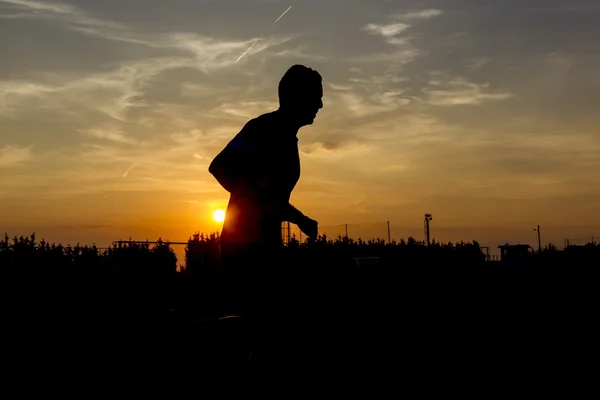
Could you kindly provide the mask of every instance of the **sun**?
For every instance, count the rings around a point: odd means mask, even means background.
[[[224,221],[225,217],[225,211],[218,209],[219,210],[215,210],[212,215],[213,220],[218,223],[222,223]]]

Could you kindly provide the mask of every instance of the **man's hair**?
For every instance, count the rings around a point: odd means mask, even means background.
[[[280,103],[285,102],[297,93],[300,93],[308,87],[315,85],[322,85],[322,77],[317,71],[303,65],[299,65],[297,64],[290,67],[281,79],[278,88],[278,94]]]

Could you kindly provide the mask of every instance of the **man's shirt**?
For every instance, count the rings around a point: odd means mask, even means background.
[[[222,176],[215,173],[216,177],[230,193],[230,199],[221,237],[221,241],[236,243],[281,244],[281,222],[285,220],[291,194],[300,177],[300,166],[297,131],[286,122],[280,112],[274,111],[250,120],[215,159]]]

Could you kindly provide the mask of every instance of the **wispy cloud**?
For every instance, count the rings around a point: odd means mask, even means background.
[[[33,18],[57,21],[63,26],[81,33],[94,35],[109,40],[125,41],[148,49],[142,53],[148,56],[138,59],[113,63],[113,69],[108,71],[73,74],[49,75],[42,78],[15,81],[11,80],[0,81],[0,116],[16,116],[19,112],[30,113],[37,109],[51,110],[68,115],[75,121],[84,119],[94,113],[100,112],[111,119],[122,122],[130,122],[134,111],[150,108],[146,94],[149,87],[164,74],[174,70],[195,70],[201,73],[223,72],[228,68],[235,67],[240,58],[239,54],[245,49],[244,56],[251,50],[254,55],[274,48],[276,57],[290,57],[304,55],[300,49],[281,50],[277,47],[292,40],[293,36],[244,40],[222,39],[201,35],[196,33],[170,32],[159,33],[133,30],[121,23],[97,18],[74,6],[65,3],[24,0],[0,0],[0,3],[19,12],[8,15],[14,18]],[[140,117],[147,120],[150,113],[156,114],[161,108],[153,103],[151,111]],[[197,86],[190,87],[189,81],[182,94],[190,95]],[[153,49],[160,50],[160,56],[153,56]],[[173,55],[165,55],[164,50],[170,51]],[[118,136],[113,136],[113,140],[120,140]]]
[[[39,104],[45,108],[50,107],[71,114],[73,106],[101,112],[118,121],[128,121],[128,115],[131,110],[149,107],[144,98],[145,90],[155,78],[166,72],[179,69],[192,69],[204,72],[220,71],[235,64],[234,54],[244,46],[246,42],[229,42],[192,35],[179,35],[180,39],[175,46],[181,49],[187,49],[194,54],[193,58],[177,56],[150,58],[132,61],[126,61],[116,65],[113,70],[80,76],[65,75],[54,78],[54,82],[41,84],[34,81],[0,81],[0,115],[8,115],[16,112],[22,106],[29,111],[35,106],[32,97],[39,99]],[[290,40],[289,37],[279,39],[265,39],[255,47],[254,52],[260,52]],[[80,102],[83,97],[86,102]],[[175,36],[168,40],[174,40]]]
[[[259,115],[276,109],[278,105],[276,100],[256,100],[254,101],[244,101],[223,103],[214,108],[211,112],[214,115],[221,115],[238,120],[253,118]]]
[[[0,81],[0,116],[10,116],[18,113],[20,104],[32,98],[41,98],[56,91],[56,88],[47,85],[19,80],[12,80],[8,81]]]
[[[438,9],[426,9],[423,10],[401,14],[396,14],[392,17],[399,20],[407,20],[405,21],[424,19],[428,19],[442,15],[444,13]]]
[[[67,23],[67,28],[74,29],[96,28],[95,33],[100,34],[102,29],[106,29],[111,31],[120,30],[124,28],[121,24],[96,18],[81,10],[69,4],[64,3],[28,0],[0,0],[0,3],[6,4],[21,12],[12,14],[5,14],[3,18],[30,18],[51,20],[62,24]]]
[[[373,53],[351,57],[350,62],[365,63],[389,63],[389,70],[393,70],[404,66],[414,61],[419,57],[427,54],[426,50],[418,48],[413,42],[414,37],[408,34],[413,25],[413,21],[422,20],[437,17],[443,13],[439,10],[426,10],[407,14],[399,14],[388,16],[388,23],[369,23],[363,26],[361,30],[372,36],[380,36],[389,44],[395,47],[393,51]]]
[[[341,83],[333,82],[326,84],[331,89],[328,93],[329,102],[328,107],[334,115],[330,116],[333,121],[340,121],[373,116],[379,114],[390,112],[409,105],[412,101],[411,96],[407,93],[407,89],[403,85],[409,78],[389,73],[379,75],[367,76],[359,78],[350,78],[345,82]]]
[[[446,80],[436,78],[431,80],[428,87],[421,89],[425,94],[425,102],[432,105],[439,106],[472,105],[479,105],[486,101],[503,100],[513,97],[514,93],[502,91],[490,91],[490,83],[478,83],[470,82],[464,78],[457,77]]]
[[[442,11],[438,10],[424,10],[422,11],[404,14],[397,14],[389,17],[390,22],[383,24],[369,23],[361,29],[369,34],[383,36],[387,42],[394,45],[407,45],[410,41],[410,37],[400,37],[399,35],[404,33],[412,27],[408,22],[412,20],[418,20],[427,19],[442,15]]]
[[[63,110],[67,113],[71,112],[73,106],[81,108],[90,108],[104,113],[112,118],[122,121],[126,121],[126,112],[132,108],[144,106],[143,102],[138,101],[148,80],[164,71],[177,66],[185,65],[186,61],[181,59],[166,58],[162,59],[146,60],[124,63],[112,71],[81,76],[68,76],[55,77],[55,82],[48,84],[41,84],[33,82],[7,81],[0,81],[0,104],[5,104],[4,109],[15,110],[22,106],[29,110],[36,107],[35,99],[39,99],[39,106],[46,108],[51,107],[56,110]],[[86,102],[80,102],[81,98],[86,98]]]
[[[401,92],[388,91],[380,93],[375,92],[369,95],[362,95],[354,91],[342,91],[336,94],[336,98],[346,110],[345,117],[359,118],[385,112],[393,111],[402,105],[407,105],[409,101],[400,97]]]
[[[136,142],[134,139],[125,135],[121,128],[117,128],[110,127],[108,128],[91,128],[83,131],[82,133],[87,136],[101,139],[118,143],[125,144],[135,144]]]
[[[17,14],[12,14],[11,18],[36,18],[54,20],[73,30],[86,34],[101,37],[106,39],[126,42],[152,48],[172,49],[186,51],[192,55],[193,59],[176,58],[180,63],[185,61],[181,67],[197,68],[206,71],[232,66],[237,62],[234,55],[245,48],[247,53],[260,41],[260,45],[253,51],[261,52],[272,46],[286,42],[292,38],[273,39],[269,38],[253,39],[249,41],[241,41],[217,39],[192,33],[176,32],[161,33],[141,32],[135,31],[121,23],[95,18],[82,10],[68,4],[60,3],[50,3],[26,0],[0,0],[0,2],[9,4],[24,12]],[[248,49],[248,42],[252,43]]]
[[[413,62],[420,56],[426,54],[425,51],[412,47],[408,47],[399,48],[389,52],[368,53],[352,56],[348,59],[351,62],[373,64],[379,64],[384,63],[391,64],[395,66],[402,66]]]
[[[404,32],[410,28],[410,25],[403,23],[397,22],[399,23],[392,23],[383,25],[371,23],[367,25],[362,29],[369,33],[379,35],[385,38],[392,38],[399,34]]]
[[[491,57],[473,57],[466,60],[466,64],[467,68],[474,70],[480,69],[491,61]]]
[[[282,57],[290,59],[295,59],[302,58],[314,60],[325,59],[325,56],[313,53],[308,50],[307,46],[299,46],[292,48],[287,48],[280,50],[272,52],[272,56],[277,57]]]
[[[7,167],[23,163],[28,161],[32,158],[32,154],[31,147],[20,147],[9,145],[0,148],[0,167]]]

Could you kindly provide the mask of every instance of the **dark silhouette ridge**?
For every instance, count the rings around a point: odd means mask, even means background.
[[[476,379],[489,379],[496,385],[516,382],[518,377],[578,367],[571,354],[587,355],[597,332],[593,318],[600,252],[598,243],[557,249],[552,244],[529,256],[527,263],[518,269],[505,266],[506,262],[488,262],[477,243],[432,243],[428,247],[411,238],[391,243],[382,240],[356,241],[346,237],[332,240],[322,236],[309,243],[292,242],[285,250],[291,260],[300,260],[288,281],[286,295],[274,300],[287,305],[284,311],[298,319],[296,325],[274,324],[270,337],[238,318],[223,318],[220,289],[208,270],[217,249],[218,235],[195,235],[190,239],[185,263],[194,273],[201,271],[198,281],[186,272],[177,272],[167,243],[151,247],[143,243],[128,243],[100,251],[97,247],[64,246],[36,241],[35,236],[0,240],[0,264],[4,286],[5,362],[14,375],[25,382],[45,377],[64,383],[66,376],[117,385],[119,378],[149,382],[170,380],[177,386],[203,381],[207,371],[225,374],[230,382],[254,372],[279,370],[305,384],[318,371],[331,378],[338,373],[347,380],[353,373],[364,383],[369,372],[394,374],[391,384],[396,384],[398,378],[454,381],[470,387]],[[374,267],[349,264],[348,258],[379,256],[380,264]],[[248,353],[264,342],[272,342],[272,352],[257,351],[248,362]],[[32,364],[46,372],[22,374]],[[265,374],[271,385],[276,374]]]
[[[266,293],[278,287],[276,280],[281,271],[283,245],[281,235],[281,224],[286,221],[296,224],[310,239],[318,236],[318,224],[290,204],[290,196],[300,177],[300,163],[297,134],[301,127],[312,124],[318,112],[323,106],[322,98],[323,94],[322,77],[317,71],[302,65],[292,65],[278,82],[279,108],[250,120],[214,159],[209,167],[209,171],[230,194],[230,198],[220,240],[220,246],[226,286],[229,290],[229,297],[236,306],[246,305],[244,312],[268,306],[274,299]],[[253,301],[260,301],[262,305],[258,307]]]

